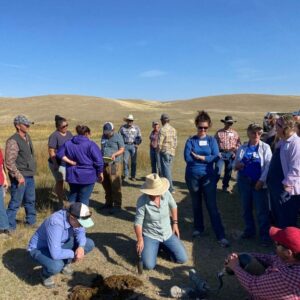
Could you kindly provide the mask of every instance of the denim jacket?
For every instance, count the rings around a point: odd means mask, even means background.
[[[259,180],[265,183],[266,181],[267,176],[272,155],[271,149],[269,145],[261,141],[259,141],[258,152],[261,162],[261,175]],[[236,164],[242,160],[248,146],[248,142],[246,142],[238,148],[237,153],[235,159],[233,163],[233,168],[235,168]]]

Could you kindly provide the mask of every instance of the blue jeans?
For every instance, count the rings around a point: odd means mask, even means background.
[[[169,191],[171,192],[174,190],[172,178],[172,165],[174,157],[171,155],[167,153],[160,152],[161,173],[162,177],[163,177],[167,178],[170,184]]]
[[[234,161],[232,152],[221,152],[222,158],[219,159],[216,164],[216,168],[217,182],[219,181],[223,167],[224,167],[224,174],[222,182],[222,186],[227,189],[229,186],[229,182],[231,178],[232,171],[232,167],[233,161]]]
[[[193,209],[194,225],[194,230],[202,232],[204,231],[204,223],[202,205],[202,195],[203,193],[205,203],[207,208],[211,223],[217,239],[220,240],[225,237],[225,233],[220,214],[217,207],[216,196],[216,183],[215,179],[213,175],[209,176],[202,176],[195,174],[191,174],[187,173],[185,178],[187,186],[189,190],[191,196]]]
[[[151,171],[152,173],[156,173],[160,175],[161,175],[161,171],[160,158],[159,153],[157,152],[155,148],[150,147],[150,155],[151,167]]]
[[[35,192],[35,184],[33,176],[24,176],[25,183],[20,186],[15,178],[10,177],[11,185],[11,198],[7,210],[7,214],[9,225],[11,229],[16,229],[16,218],[17,212],[23,202],[25,210],[26,216],[26,223],[30,225],[35,224],[36,220],[36,216],[35,201],[36,197]]]
[[[269,220],[268,197],[267,190],[263,189],[256,191],[254,187],[254,183],[251,182],[249,178],[238,174],[238,187],[241,198],[242,204],[242,211],[243,217],[245,224],[245,228],[244,233],[250,236],[254,236],[256,232],[254,219],[253,214],[253,206],[255,205],[256,214],[258,223],[260,239],[265,240],[269,240],[269,232],[270,224]]]
[[[79,184],[69,183],[70,189],[70,191],[68,197],[68,201],[71,202],[80,202],[88,206],[89,206],[89,202],[90,196],[93,190],[95,184]]]
[[[34,249],[30,251],[30,256],[42,266],[42,275],[47,278],[61,272],[65,265],[71,262],[72,259],[64,259],[54,260],[49,252],[48,248],[43,248],[41,249]],[[74,244],[74,238],[72,237],[61,247],[64,249],[69,249],[75,251],[78,247],[75,242]],[[86,244],[84,248],[84,250],[85,254],[90,253],[88,252],[92,251],[95,246],[93,240],[92,240],[88,238],[86,240]]]
[[[187,261],[187,254],[185,249],[182,243],[176,235],[172,234],[170,238],[165,241],[161,242],[155,239],[149,238],[151,237],[144,236],[144,248],[142,252],[142,258],[143,264],[145,268],[150,270],[155,268],[157,257],[160,245],[170,255],[175,262],[182,264]]]
[[[135,178],[136,174],[137,154],[137,147],[133,144],[125,144],[125,150],[123,158],[124,166],[124,176],[127,177],[129,176],[129,158],[131,158],[131,177],[134,178]]]
[[[0,230],[10,229],[9,228],[9,224],[7,215],[4,203],[4,191],[3,186],[0,186]]]

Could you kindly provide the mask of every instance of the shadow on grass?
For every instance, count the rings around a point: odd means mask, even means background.
[[[36,268],[37,264],[34,263],[26,249],[17,248],[17,249],[8,250],[7,252],[3,254],[2,259],[3,264],[7,269],[18,277],[21,281],[25,281],[28,284],[33,286],[40,283],[40,269]]]
[[[43,187],[39,188],[40,187],[36,188],[36,208],[38,212],[41,212],[49,210],[52,212],[59,210],[61,208],[59,202],[58,203],[58,199],[55,198],[52,188],[48,187]]]

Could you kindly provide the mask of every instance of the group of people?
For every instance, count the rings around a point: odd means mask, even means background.
[[[237,131],[233,129],[234,119],[229,115],[220,121],[225,125],[213,135],[208,134],[213,122],[206,111],[199,111],[195,119],[196,134],[187,139],[184,150],[184,158],[186,163],[185,180],[191,198],[194,223],[193,238],[198,238],[205,234],[202,204],[204,200],[217,241],[223,247],[229,246],[221,216],[217,206],[217,183],[220,179],[223,167],[222,192],[228,192],[232,170],[237,171],[237,184],[241,200],[245,228],[240,238],[247,239],[254,237],[257,232],[252,210],[255,205],[261,244],[268,246],[271,241],[269,232],[271,222],[279,228],[297,228],[297,218],[300,206],[300,138],[297,134],[297,125],[292,115],[270,116],[270,131],[265,135],[260,124],[252,123],[247,128],[248,141],[242,145]],[[55,191],[61,203],[65,200],[64,189],[64,181],[68,182],[70,190],[67,197],[69,205],[51,215],[37,230],[31,240],[28,247],[31,257],[42,265],[43,284],[47,287],[54,287],[53,275],[62,272],[67,275],[72,274],[71,262],[80,260],[94,248],[93,241],[85,237],[85,229],[93,225],[89,208],[89,199],[96,182],[102,183],[105,193],[105,203],[102,208],[114,213],[121,210],[122,202],[122,181],[129,180],[129,160],[131,161],[130,172],[130,180],[135,182],[138,147],[142,142],[141,130],[134,122],[133,116],[129,115],[124,119],[125,123],[117,133],[112,122],[104,123],[100,146],[90,139],[91,131],[86,125],[77,125],[75,137],[68,129],[68,121],[60,116],[55,116],[56,130],[50,135],[48,143],[49,159],[49,167],[55,179]],[[154,269],[159,249],[165,249],[173,261],[184,264],[188,258],[186,250],[180,239],[178,224],[177,206],[172,194],[175,193],[172,177],[172,166],[177,145],[177,133],[175,128],[170,125],[170,116],[164,113],[160,119],[162,128],[157,120],[152,122],[152,130],[149,137],[149,151],[152,171],[140,189],[142,193],[137,202],[134,227],[137,239],[136,249],[142,260],[145,268]],[[17,132],[7,140],[5,152],[5,165],[0,152],[0,232],[8,235],[16,229],[16,214],[23,201],[26,214],[26,226],[35,226],[36,221],[34,176],[36,167],[34,156],[34,149],[28,131],[33,123],[23,116],[18,116],[13,120]],[[5,211],[2,191],[8,186],[4,165],[7,169],[11,186],[11,198]],[[237,256],[233,253],[226,262],[237,271],[236,262]],[[281,244],[297,256],[289,242]]]

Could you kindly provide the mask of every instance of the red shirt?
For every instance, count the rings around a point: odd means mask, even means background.
[[[3,155],[1,149],[0,150],[0,185],[2,186],[4,182],[3,169]]]

